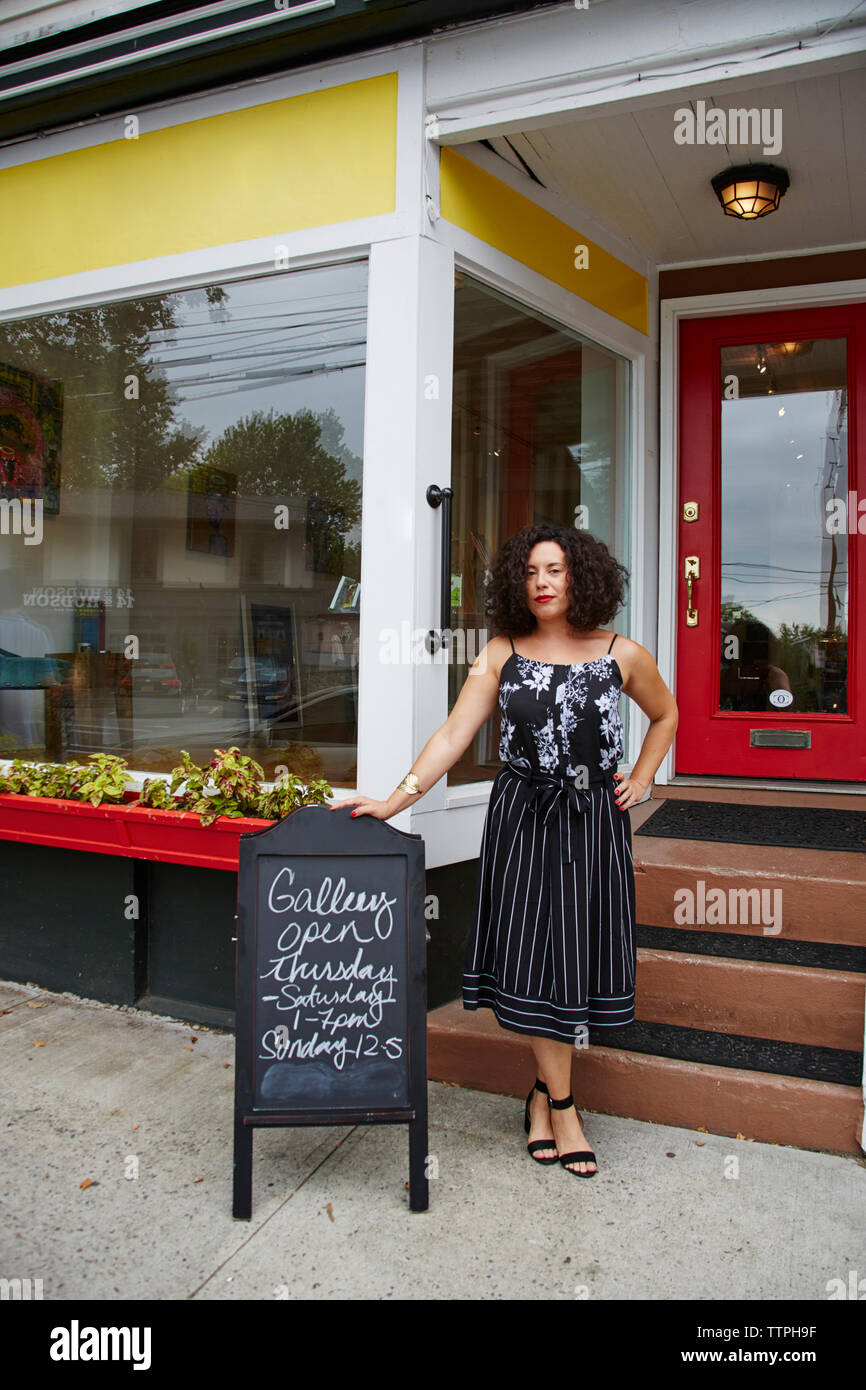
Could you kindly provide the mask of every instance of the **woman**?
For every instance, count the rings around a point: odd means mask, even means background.
[[[604,628],[621,606],[627,573],[603,543],[584,531],[542,522],[524,527],[505,542],[494,561],[486,612],[497,634],[475,660],[448,720],[431,736],[409,773],[385,803],[358,795],[332,807],[355,806],[351,814],[388,819],[424,794],[457,762],[483,724],[500,707],[500,768],[493,783],[483,834],[474,926],[467,947],[462,996],[466,1008],[491,1007],[502,1027],[528,1035],[536,1060],[536,1082],[525,1104],[530,1156],[588,1178],[598,1170],[570,1092],[573,1048],[586,1042],[588,1026],[622,1027],[634,1021],[635,975],[634,890],[629,809],[643,798],[676,733],[677,706],[647,649]],[[614,771],[623,750],[618,704],[622,689],[651,720],[633,772],[627,778]]]

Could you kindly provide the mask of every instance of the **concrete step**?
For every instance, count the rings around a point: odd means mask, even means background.
[[[663,926],[679,926],[748,935],[866,946],[866,854],[633,835],[637,919],[642,923]]]
[[[643,896],[637,907],[640,922],[664,924],[674,921],[674,890],[690,886],[697,893],[697,881],[703,877],[706,887],[734,888],[769,887],[789,888],[781,934],[808,939],[866,943],[866,854],[848,851],[831,851],[799,847],[782,847],[710,840],[679,839],[635,833],[633,839],[637,889]],[[630,811],[633,833],[643,828],[667,800],[739,803],[755,806],[813,808],[862,813],[866,808],[866,796],[801,789],[796,783],[780,788],[733,785],[677,785],[654,786],[650,798]],[[729,930],[754,930],[754,924],[729,924]]]
[[[573,1092],[577,1106],[581,1109],[713,1133],[816,1150],[863,1156],[858,1140],[863,1112],[861,1088],[804,1077],[698,1062],[626,1049],[594,1045],[574,1051]],[[430,1079],[524,1099],[534,1080],[535,1064],[528,1038],[501,1028],[491,1010],[466,1011],[458,1000],[428,1014],[428,1071]]]
[[[638,948],[638,991],[637,1012],[641,1021],[857,1052],[862,1050],[866,974],[830,969],[821,969],[701,954]]]

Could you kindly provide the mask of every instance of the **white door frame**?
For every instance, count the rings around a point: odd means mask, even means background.
[[[662,300],[660,310],[660,433],[659,534],[658,667],[664,681],[675,694],[677,612],[678,480],[678,329],[680,321],[688,318],[721,317],[742,313],[803,308],[866,301],[866,278],[844,281],[709,294]],[[663,786],[675,779],[675,740],[654,778]],[[852,784],[821,783],[801,783],[822,790],[853,791]],[[772,784],[771,779],[756,779],[754,785],[765,787]],[[751,785],[747,780],[736,778],[738,786]],[[725,780],[707,776],[707,781]]]

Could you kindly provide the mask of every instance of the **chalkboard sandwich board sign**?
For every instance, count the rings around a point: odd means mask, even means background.
[[[240,837],[237,912],[236,987],[236,1053],[233,1217],[251,1217],[253,1131],[256,1126],[397,1123],[409,1124],[410,1210],[427,1211],[426,934],[424,916],[425,866],[423,837],[402,832],[371,816],[353,819],[318,805],[301,807],[271,827]]]

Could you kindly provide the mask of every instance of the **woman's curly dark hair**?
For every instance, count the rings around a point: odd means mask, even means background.
[[[612,555],[605,544],[584,530],[544,522],[525,526],[505,541],[494,558],[485,598],[485,613],[496,634],[526,635],[538,625],[526,600],[526,585],[529,556],[534,546],[541,541],[555,541],[564,552],[568,569],[569,603],[567,618],[571,626],[580,632],[592,630],[611,621],[623,603],[625,586],[629,581],[628,571]]]

